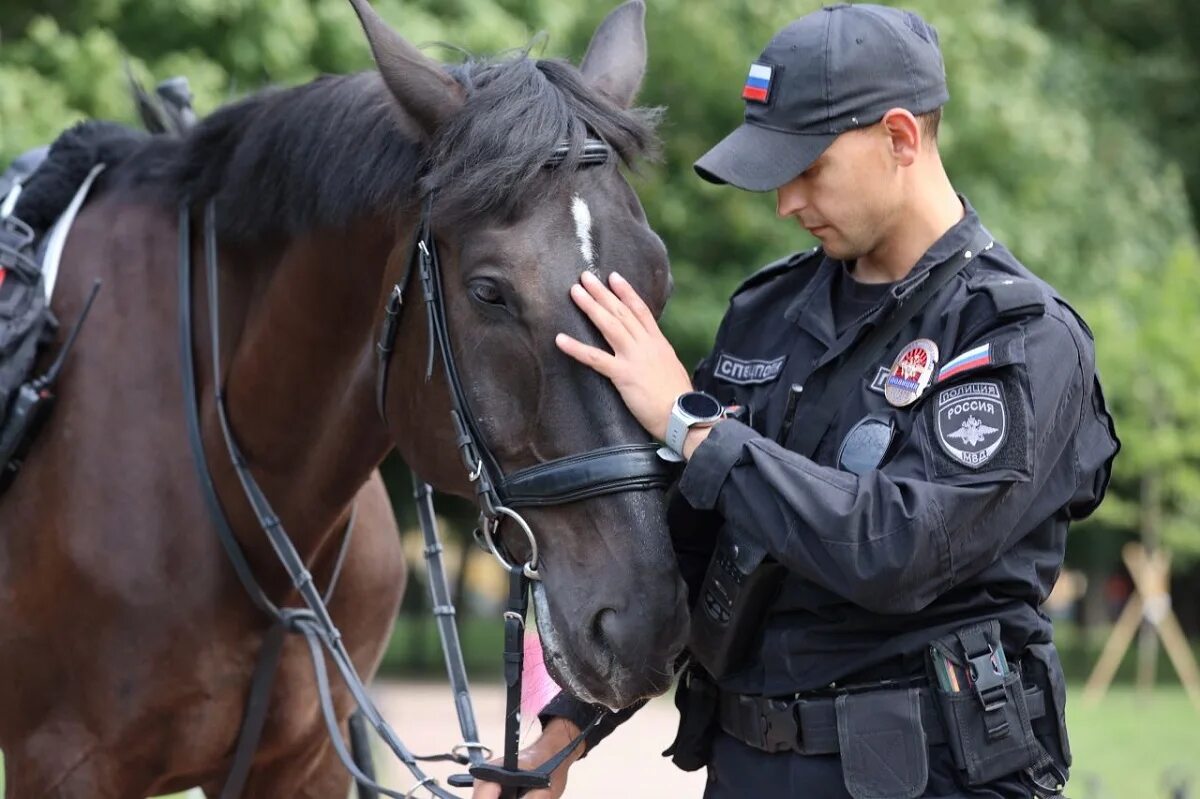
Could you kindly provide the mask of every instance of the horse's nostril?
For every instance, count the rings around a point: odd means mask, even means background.
[[[609,652],[620,662],[628,662],[646,642],[638,632],[636,623],[627,614],[623,615],[611,608],[602,608],[593,618],[591,629],[594,644],[601,650]]]
[[[605,620],[616,615],[615,611],[610,608],[602,608],[593,616],[591,624],[591,636],[593,643],[602,648],[609,648],[608,637],[605,628]]]

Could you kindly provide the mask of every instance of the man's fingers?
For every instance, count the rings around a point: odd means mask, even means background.
[[[610,274],[610,281],[613,291],[620,300],[630,309],[634,316],[645,330],[649,331],[658,330],[658,324],[652,312],[633,287],[624,277],[615,271]]]
[[[596,300],[582,285],[576,284],[571,287],[570,292],[572,299],[601,333],[605,339],[614,350],[622,349],[633,341],[626,326]]]
[[[471,797],[474,799],[499,799],[501,792],[501,786],[495,783],[480,780],[476,780]]]
[[[584,271],[580,282],[597,303],[619,321],[631,336],[636,337],[644,331],[644,326],[627,305],[604,284],[596,275],[589,271]]]
[[[583,364],[611,379],[617,359],[611,354],[581,342],[566,334],[559,333],[554,340],[561,351]]]

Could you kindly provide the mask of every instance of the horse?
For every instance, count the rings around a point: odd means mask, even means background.
[[[295,604],[298,593],[269,546],[225,449],[209,363],[219,354],[229,423],[250,472],[265,491],[317,585],[331,581],[352,516],[353,528],[330,608],[359,674],[374,675],[397,612],[406,572],[394,516],[376,467],[392,448],[436,490],[474,499],[477,488],[460,463],[447,376],[427,370],[432,346],[415,292],[398,321],[382,415],[376,409],[378,334],[408,263],[425,203],[440,256],[446,320],[474,426],[505,473],[604,447],[651,442],[605,381],[555,351],[555,333],[601,341],[567,296],[583,270],[620,271],[660,314],[672,286],[668,259],[622,169],[654,154],[656,112],[633,107],[647,61],[641,0],[620,5],[598,26],[580,66],[521,53],[445,66],[389,28],[364,0],[353,0],[377,68],[255,94],[214,111],[182,136],[109,135],[93,147],[106,166],[68,237],[52,305],[58,319],[76,319],[95,279],[104,283],[60,378],[57,406],[0,506],[0,742],[7,762],[7,797],[129,799],[199,787],[217,797],[227,775],[267,622],[247,596],[217,539],[189,448],[177,329],[180,291],[192,301],[200,439],[218,500],[258,582],[275,604]],[[587,700],[618,709],[666,690],[688,631],[686,592],[670,547],[662,490],[632,490],[523,510],[538,545],[534,600],[546,665],[560,685]],[[244,796],[344,797],[351,784],[322,725],[305,641],[286,641]],[[203,277],[179,286],[180,227],[214,208],[221,352],[211,352]],[[498,533],[515,559],[528,558],[530,541],[511,523]],[[615,156],[606,165],[582,165],[587,140],[602,140]],[[339,685],[333,701],[343,728],[354,704]],[[191,233],[181,253],[200,261],[204,242]],[[545,167],[566,142],[563,164]],[[20,202],[37,202],[34,180]]]

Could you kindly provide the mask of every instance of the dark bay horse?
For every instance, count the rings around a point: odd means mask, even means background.
[[[606,382],[555,351],[554,333],[599,340],[567,298],[582,269],[620,270],[658,312],[669,294],[668,258],[618,165],[544,168],[559,143],[601,138],[628,164],[654,147],[653,114],[630,109],[646,64],[641,0],[617,8],[598,29],[581,66],[522,57],[444,68],[412,47],[355,0],[379,70],[261,94],[218,110],[185,136],[128,142],[104,172],[69,237],[53,304],[59,319],[74,320],[95,277],[105,284],[61,380],[58,407],[13,486],[0,500],[0,745],[6,757],[8,798],[136,799],[198,785],[215,798],[227,773],[266,620],[248,600],[215,536],[189,452],[177,337],[178,208],[184,201],[195,219],[211,199],[218,224],[223,362],[230,419],[242,450],[320,586],[328,582],[348,518],[357,507],[355,530],[331,608],[360,674],[373,675],[391,628],[406,577],[395,522],[375,467],[394,445],[419,475],[444,492],[474,495],[457,454],[442,373],[426,381],[427,338],[419,291],[401,322],[383,423],[375,409],[376,343],[389,291],[408,264],[422,197],[430,191],[454,352],[481,432],[505,472],[607,445],[647,440]],[[631,491],[526,512],[542,550],[535,599],[547,664],[558,681],[584,697],[617,708],[666,689],[686,632],[685,594],[669,546],[661,491]],[[344,797],[350,783],[323,730],[303,640],[288,641],[246,797]],[[237,484],[216,421],[202,277],[193,280],[202,437],[218,495],[256,575],[276,604],[297,600]],[[352,707],[341,689],[334,698],[343,723]],[[199,263],[202,237],[193,233],[189,247]]]

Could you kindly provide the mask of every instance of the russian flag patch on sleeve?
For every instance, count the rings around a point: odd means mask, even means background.
[[[773,73],[773,67],[755,62],[750,68],[749,74],[744,87],[742,96],[744,100],[766,104],[769,98]]]
[[[935,382],[941,382],[957,375],[979,368],[990,365],[992,361],[990,344],[984,344],[961,354],[944,365],[939,371]]]

